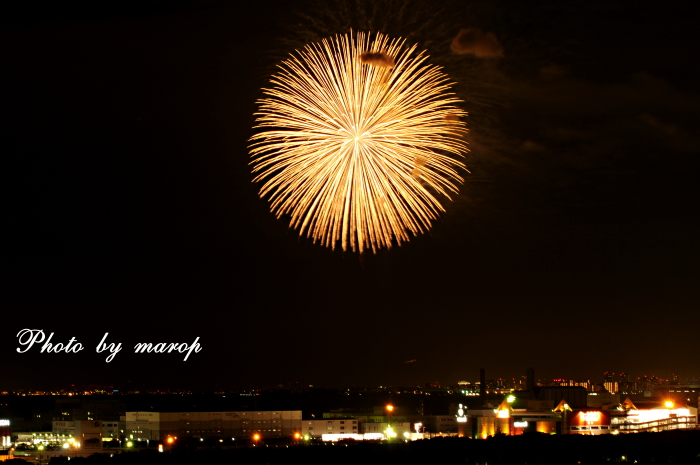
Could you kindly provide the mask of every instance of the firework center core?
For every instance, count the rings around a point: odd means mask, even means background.
[[[370,134],[367,132],[361,133],[356,131],[353,138],[355,143],[360,143],[364,141]]]

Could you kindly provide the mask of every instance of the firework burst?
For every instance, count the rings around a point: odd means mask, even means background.
[[[439,68],[425,64],[427,57],[422,53],[415,53],[416,46],[406,48],[404,39],[390,39],[386,36],[360,33],[338,36],[306,47],[281,64],[259,104],[256,127],[260,131],[250,139],[254,182],[262,182],[260,197],[268,197],[275,216],[290,215],[292,227],[325,246],[362,252],[368,249],[390,248],[394,239],[398,244],[429,229],[431,223],[443,209],[436,196],[450,197],[462,180],[457,171],[464,165],[454,157],[461,157],[468,151],[464,139],[465,125],[459,118],[467,114],[458,107],[460,101],[450,93],[448,78]]]

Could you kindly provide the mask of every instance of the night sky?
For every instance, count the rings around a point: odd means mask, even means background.
[[[6,290],[2,314],[2,389],[131,382],[156,387],[252,387],[296,382],[321,386],[417,384],[477,379],[480,366],[492,377],[517,377],[533,366],[538,376],[601,380],[603,370],[662,376],[699,376],[697,343],[700,245],[699,76],[695,45],[697,9],[691,2],[538,2],[527,6],[504,1],[446,2],[438,8],[415,2],[415,11],[384,17],[388,34],[407,36],[457,68],[457,88],[470,112],[466,182],[431,231],[399,247],[363,255],[322,248],[276,219],[252,182],[247,148],[258,100],[276,60],[310,35],[309,18],[322,18],[323,31],[345,33],[347,25],[319,7],[322,2],[249,2],[244,8],[222,0],[141,1],[83,4],[31,3],[3,14],[3,128]],[[460,28],[478,28],[494,34],[503,48],[503,57],[456,56],[442,39],[456,36]],[[17,354],[17,334],[23,327],[55,332],[53,343],[75,338],[86,347],[80,354]],[[179,354],[133,355],[135,342],[188,342],[198,337],[204,350],[184,362]],[[125,347],[110,364],[93,350],[105,332]]]

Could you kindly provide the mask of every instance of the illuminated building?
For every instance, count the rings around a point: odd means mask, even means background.
[[[370,410],[339,409],[323,413],[323,419],[341,419],[350,417],[358,420],[359,431],[365,431],[365,425],[382,424],[405,424],[410,425],[421,424],[421,433],[425,433],[431,435],[452,435],[457,433],[457,424],[455,416],[457,412],[457,404],[452,404],[449,409],[448,415],[425,415],[418,413],[403,406],[394,405],[390,417],[385,405],[377,406]],[[479,400],[476,398],[470,398],[470,400]],[[373,428],[371,432],[375,432]]]
[[[425,432],[437,435],[458,433],[455,415],[426,415],[412,418],[413,423],[418,422],[422,423]]]
[[[696,382],[695,384],[681,384],[669,387],[670,388],[666,390],[665,395],[672,396],[677,399],[683,401],[688,405],[698,407],[698,401],[700,394],[700,382]]]
[[[645,375],[641,377],[638,377],[634,390],[637,392],[644,392],[645,396],[650,396],[652,391],[657,387],[665,385],[666,383],[655,375],[649,376]]]
[[[410,419],[416,415],[408,415],[407,409],[402,406],[392,405],[390,411],[387,405],[376,406],[371,409],[360,410],[348,409],[339,409],[323,413],[323,418],[328,419],[332,418],[337,419],[352,418],[357,419],[359,425],[366,422],[383,422],[387,423],[392,422],[410,422]]]
[[[122,436],[125,429],[125,422],[104,421],[102,427],[102,441],[110,441],[118,439]]]
[[[567,434],[580,434],[593,435],[610,433],[614,434],[636,432],[653,432],[677,429],[694,429],[697,424],[697,409],[683,404],[677,404],[673,401],[633,403],[628,397],[618,408],[609,410],[601,409],[578,409],[570,413],[566,430]]]
[[[4,461],[9,460],[14,458],[12,454],[11,446],[12,446],[11,438],[11,434],[10,419],[0,419],[0,461]]]
[[[381,433],[388,437],[399,437],[403,438],[412,434],[411,422],[392,422],[391,424],[381,422],[383,423],[363,423],[361,426],[362,430],[361,431],[363,435],[371,437],[377,433]]]
[[[351,434],[359,434],[358,420],[353,418],[343,418],[327,419],[323,419],[309,419],[301,421],[301,432],[302,436],[308,436],[312,438],[318,438],[328,434],[338,435]]]
[[[605,389],[609,392],[615,394],[619,391],[619,386],[618,382],[614,381],[606,381],[604,384]]]
[[[336,441],[345,439],[364,440],[390,439],[396,437],[403,439],[414,440],[418,438],[422,439],[424,434],[413,433],[410,422],[367,422],[359,423],[358,419],[350,418],[335,418],[331,419],[307,419],[302,421],[301,426],[301,433],[302,437],[322,439],[324,441]]]
[[[654,432],[678,429],[693,429],[697,427],[698,421],[698,408],[689,406],[683,402],[668,400],[661,402],[632,402],[628,397],[619,407],[612,418],[612,427],[621,433],[636,432]]]
[[[460,404],[459,403],[457,413],[455,417],[457,423],[458,433],[458,437],[463,437],[468,436],[467,427],[466,429],[468,418],[466,405]]]
[[[584,380],[562,379],[553,379],[549,386],[570,387],[582,387],[589,391],[593,390],[593,385],[590,380]]]
[[[181,438],[247,438],[257,434],[262,438],[275,438],[290,437],[301,431],[301,410],[292,411],[246,411],[234,412],[230,411],[208,412],[126,412],[126,427],[127,439],[140,441],[147,440],[165,440],[169,436]]]
[[[569,421],[567,430],[567,434],[573,434],[596,435],[610,433],[611,425],[611,416],[609,411],[587,409],[585,410],[578,410],[572,411],[569,415]]]
[[[56,445],[64,443],[69,440],[75,440],[73,434],[68,435],[60,434],[56,434],[47,430],[46,432],[16,432],[13,434],[16,438],[16,444],[37,445]]]
[[[82,420],[75,422],[75,438],[81,445],[84,450],[91,449],[102,449],[102,438],[103,422],[98,420]]]
[[[99,423],[99,437],[101,441],[110,441],[119,439],[124,436],[125,422],[121,421],[82,420],[71,421],[57,420],[52,421],[52,433],[56,436],[74,437],[79,438],[88,429],[95,429],[95,425]],[[98,431],[91,431],[91,434],[96,434]]]
[[[75,434],[75,421],[54,420],[52,423],[52,433],[57,435],[74,436]]]
[[[6,450],[10,448],[12,444],[11,441],[11,434],[10,419],[0,419],[0,450]]]
[[[464,435],[472,438],[485,439],[498,433],[496,426],[496,411],[492,408],[483,408],[481,409],[470,409],[467,416],[467,420],[464,425],[460,425],[460,429],[465,431]]]
[[[514,410],[505,399],[501,404],[494,408],[468,409],[466,417],[466,421],[459,423],[459,435],[473,438],[484,439],[497,434],[513,435],[515,432],[513,423],[515,419],[514,415]]]
[[[512,435],[518,435],[527,432],[536,432],[548,434],[558,434],[562,432],[562,412],[554,409],[549,404],[543,408],[514,408],[510,414],[511,418]],[[532,402],[530,406],[536,406]],[[566,401],[562,402],[566,405]]]
[[[473,384],[469,382],[465,381],[459,381],[458,384],[458,392],[464,395],[471,396],[478,396],[480,391],[480,383],[475,383]]]

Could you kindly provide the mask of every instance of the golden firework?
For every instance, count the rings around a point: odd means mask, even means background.
[[[279,65],[280,71],[273,77],[256,114],[258,133],[252,137],[250,150],[255,181],[262,183],[260,197],[268,196],[275,216],[290,215],[292,227],[325,246],[333,248],[340,242],[342,249],[362,252],[367,249],[390,248],[394,239],[399,244],[416,234],[426,231],[443,208],[435,196],[457,192],[457,184],[463,182],[457,170],[465,166],[454,157],[462,157],[468,151],[463,138],[466,129],[459,117],[467,115],[457,105],[462,102],[449,92],[450,83],[440,68],[426,64],[427,55],[415,52],[417,46],[405,47],[405,39],[389,39],[386,35],[358,33],[338,36],[306,47]]]

